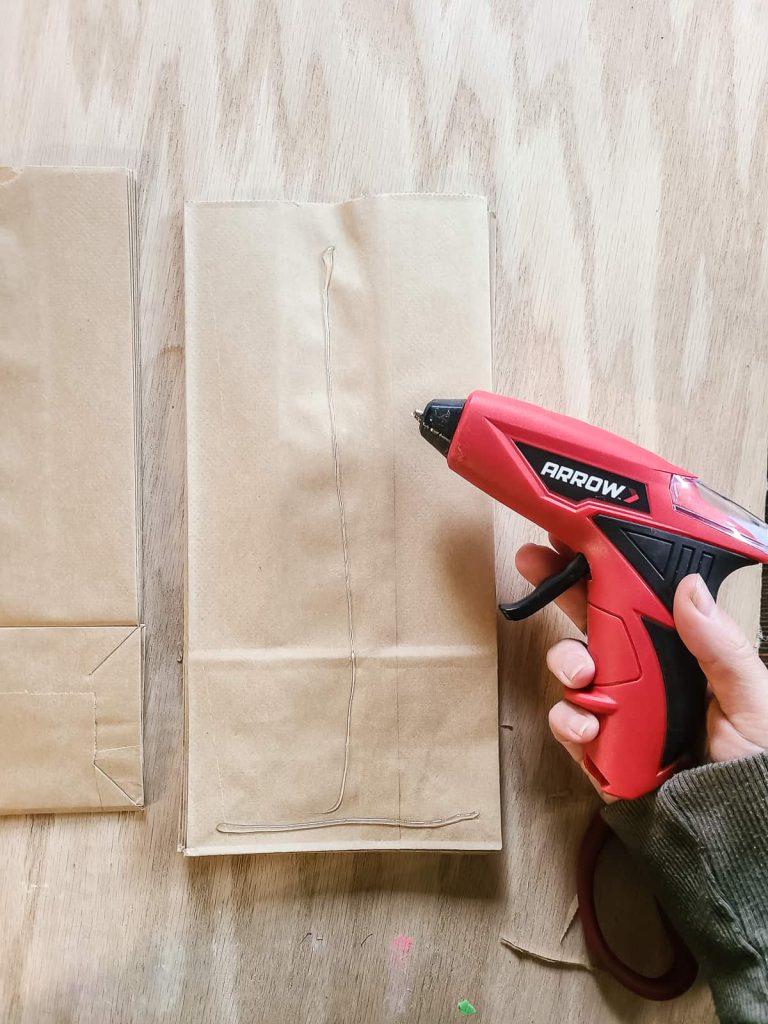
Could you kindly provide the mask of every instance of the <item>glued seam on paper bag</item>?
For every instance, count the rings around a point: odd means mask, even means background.
[[[492,511],[489,501],[446,473],[444,463],[420,439],[411,411],[438,393],[460,396],[490,383],[490,303],[488,214],[485,200],[474,197],[380,196],[337,204],[204,204],[187,206],[185,221],[187,331],[188,541],[186,644],[187,786],[183,846],[190,855],[288,850],[384,848],[490,850],[500,846],[495,614]]]

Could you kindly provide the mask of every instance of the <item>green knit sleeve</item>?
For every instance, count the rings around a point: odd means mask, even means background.
[[[635,801],[623,801],[604,808],[603,817],[627,847],[646,865],[663,906],[694,954],[711,987],[721,1024],[768,1024],[768,751],[743,759],[706,765],[679,773],[652,794]]]

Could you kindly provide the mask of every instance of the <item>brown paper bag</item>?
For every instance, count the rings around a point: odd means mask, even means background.
[[[0,604],[0,813],[37,811],[132,808],[142,803],[141,754],[142,633],[139,623],[137,436],[134,411],[136,348],[135,184],[129,171],[104,169],[7,168],[0,170]]]
[[[492,504],[448,471],[443,459],[420,438],[411,411],[440,392],[459,396],[490,383],[490,309],[488,223],[486,201],[474,197],[382,196],[333,205],[209,204],[187,206],[185,222],[187,327],[188,539],[186,642],[187,800],[182,843],[189,855],[294,850],[383,848],[489,850],[500,846]]]

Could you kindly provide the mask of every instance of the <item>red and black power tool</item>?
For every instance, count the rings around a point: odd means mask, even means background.
[[[675,588],[685,575],[698,572],[715,598],[723,578],[740,567],[768,560],[768,526],[741,507],[706,487],[693,474],[622,438],[582,422],[512,398],[476,391],[465,400],[434,400],[416,414],[422,436],[445,456],[450,468],[499,501],[564,541],[577,554],[568,566],[518,602],[499,606],[506,618],[521,619],[537,611],[584,577],[587,581],[587,640],[596,668],[594,683],[581,690],[567,690],[564,698],[600,717],[599,737],[585,747],[584,765],[604,793],[633,799],[653,790],[688,762],[702,732],[706,707],[706,682],[697,663],[675,632],[672,611]]]

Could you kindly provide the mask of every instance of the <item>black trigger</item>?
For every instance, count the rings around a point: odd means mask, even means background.
[[[589,575],[589,566],[587,560],[582,554],[578,554],[559,572],[547,578],[529,594],[516,602],[499,605],[499,610],[506,619],[517,621],[522,620],[539,611],[558,597],[580,580]]]

